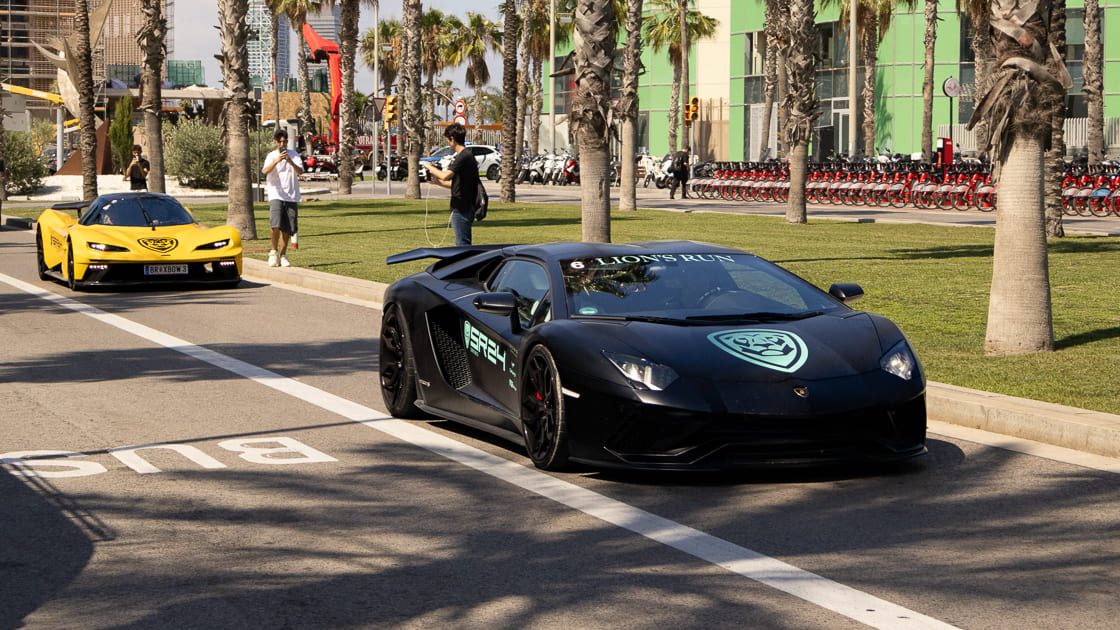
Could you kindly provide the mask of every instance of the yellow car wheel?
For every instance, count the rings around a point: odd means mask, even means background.
[[[67,251],[67,286],[73,291],[80,291],[82,288],[81,284],[76,281],[74,277],[74,256],[72,243],[68,242]]]

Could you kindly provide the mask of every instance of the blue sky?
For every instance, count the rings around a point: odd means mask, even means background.
[[[175,42],[175,58],[185,60],[201,60],[205,69],[207,83],[211,86],[220,86],[221,74],[218,63],[214,56],[220,49],[220,35],[215,27],[218,23],[217,0],[181,0],[177,3],[174,28]],[[466,10],[485,13],[495,20],[500,19],[497,0],[424,0],[423,5],[425,10],[433,8],[465,17]],[[373,80],[372,72],[359,61],[356,79],[356,90],[367,93],[372,90]],[[383,19],[400,18],[401,0],[382,0],[379,13]],[[368,6],[363,6],[359,25],[360,33],[364,32],[373,26],[373,10]],[[501,83],[501,58],[493,55],[490,63],[492,79],[491,87]],[[464,70],[445,74],[463,88]],[[293,74],[295,66],[293,57]],[[295,40],[293,35],[293,50]]]

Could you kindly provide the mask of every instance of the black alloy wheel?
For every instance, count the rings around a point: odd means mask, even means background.
[[[386,307],[382,321],[379,348],[379,374],[382,397],[390,414],[398,418],[419,418],[425,416],[415,405],[417,398],[415,376],[411,369],[412,365],[411,352],[399,306],[394,304]]]
[[[82,285],[75,279],[73,246],[71,242],[68,241],[67,246],[67,285],[71,291],[79,291],[82,289]]]
[[[525,376],[522,386],[521,418],[526,449],[535,466],[545,470],[556,471],[566,469],[569,462],[568,439],[563,397],[558,373],[554,359],[546,347],[539,345],[531,349],[523,369]]]
[[[41,231],[37,229],[36,232],[36,249],[38,273],[40,280],[49,280],[48,269],[45,262]]]

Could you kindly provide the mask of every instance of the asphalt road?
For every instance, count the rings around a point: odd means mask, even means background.
[[[0,457],[37,459],[38,464],[5,465],[0,477],[0,628],[431,627],[480,628],[923,628],[1114,628],[1120,613],[1120,493],[1116,474],[931,434],[927,458],[905,467],[711,476],[603,474],[588,470],[550,476],[533,470],[518,448],[444,423],[402,422],[386,418],[376,385],[378,311],[265,285],[246,283],[236,290],[73,293],[35,277],[32,233],[0,230]],[[128,449],[154,443],[175,448]]]

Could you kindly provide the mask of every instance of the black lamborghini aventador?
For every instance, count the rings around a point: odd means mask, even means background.
[[[856,284],[834,284],[827,293],[780,267],[742,251],[697,242],[667,241],[626,244],[560,243],[533,245],[419,249],[389,257],[388,263],[435,258],[428,270],[401,279],[386,290],[380,338],[380,381],[384,400],[393,416],[405,418],[435,415],[523,443],[536,467],[555,471],[574,461],[599,467],[709,470],[752,465],[805,465],[854,461],[895,461],[926,453],[925,376],[903,333],[888,319],[846,306],[864,293]]]

